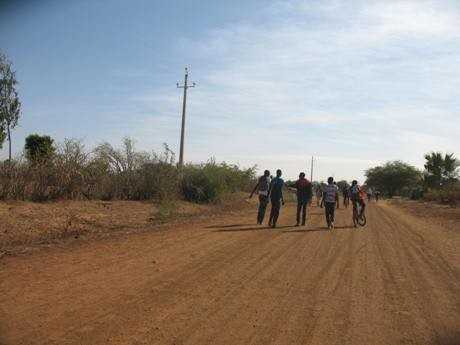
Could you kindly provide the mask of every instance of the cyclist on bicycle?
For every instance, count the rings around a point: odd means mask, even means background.
[[[351,187],[349,189],[349,196],[353,206],[353,214],[358,211],[357,210],[357,205],[359,204],[361,208],[360,212],[358,216],[359,217],[361,218],[364,213],[365,209],[365,201],[366,193],[361,189],[356,180],[353,180],[352,183]],[[353,217],[354,226],[356,227],[357,226],[355,217]]]

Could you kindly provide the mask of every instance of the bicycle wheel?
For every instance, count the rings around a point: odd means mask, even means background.
[[[367,222],[366,216],[363,214],[362,216],[357,218],[357,223],[361,226],[365,226]]]

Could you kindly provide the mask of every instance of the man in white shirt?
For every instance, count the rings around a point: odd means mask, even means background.
[[[334,183],[333,177],[328,177],[328,185],[325,186],[323,190],[323,194],[321,203],[321,207],[325,206],[325,212],[328,229],[334,229],[335,211],[335,207],[339,208],[339,194],[338,187]]]

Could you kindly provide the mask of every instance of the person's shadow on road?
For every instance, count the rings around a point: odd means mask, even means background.
[[[215,228],[219,229],[214,231],[217,232],[234,232],[247,231],[268,230],[273,230],[275,231],[279,229],[293,228],[296,226],[290,225],[285,225],[277,226],[273,228],[269,226],[259,226],[245,227],[237,228],[238,225],[226,225],[222,226],[211,226],[207,228]]]

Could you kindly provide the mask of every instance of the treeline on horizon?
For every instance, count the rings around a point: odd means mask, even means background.
[[[424,199],[430,201],[436,201],[453,205],[460,201],[460,193],[459,170],[460,163],[453,153],[433,152],[425,154],[425,159],[424,170],[420,170],[413,166],[402,161],[391,161],[379,166],[368,169],[365,173],[366,179],[366,186],[375,190],[378,190],[388,197],[399,196],[407,197],[413,199]]]
[[[372,192],[378,191],[382,197],[391,198],[395,196],[399,196],[415,200],[422,199],[453,205],[460,201],[460,190],[459,171],[460,163],[453,153],[442,153],[433,151],[424,155],[425,160],[424,169],[422,170],[400,160],[390,161],[384,164],[370,168],[365,171],[365,175],[366,179],[363,188]],[[336,183],[340,191],[350,187],[351,181],[343,180],[338,180]],[[323,190],[326,183],[323,181],[312,181],[314,192]],[[285,181],[288,186],[293,187],[296,181]]]

